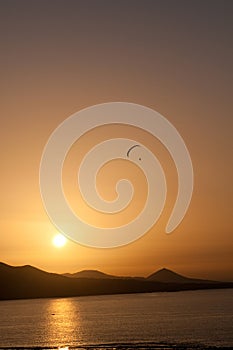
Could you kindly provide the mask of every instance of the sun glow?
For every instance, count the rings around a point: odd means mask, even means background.
[[[53,242],[52,240],[54,246],[58,248],[60,248],[64,246],[66,244],[67,240],[62,234],[58,234],[53,238]]]

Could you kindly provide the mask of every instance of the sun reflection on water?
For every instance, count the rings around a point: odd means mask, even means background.
[[[65,345],[60,344],[70,344],[71,340],[75,338],[75,342],[79,343],[79,337],[82,333],[81,324],[81,319],[79,307],[78,302],[76,302],[71,298],[62,299],[51,299],[48,306],[47,311],[47,342],[50,343],[52,342],[57,344],[59,350],[69,350],[69,346]]]

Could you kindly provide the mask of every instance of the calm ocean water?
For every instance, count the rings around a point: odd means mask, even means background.
[[[11,348],[18,347],[33,348],[57,348],[61,346],[67,346],[72,349],[82,345],[100,344],[123,344],[130,343],[136,347],[148,342],[148,347],[157,348],[153,343],[184,344],[192,344],[200,347],[209,346],[233,346],[233,289],[226,290],[194,291],[181,292],[121,295],[53,299],[44,299],[5,301],[0,301],[0,348],[6,347]]]

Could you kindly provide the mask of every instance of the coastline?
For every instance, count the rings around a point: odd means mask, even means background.
[[[193,349],[202,350],[218,350],[216,349],[228,350],[233,347],[228,346],[208,345],[200,343],[184,343],[154,342],[124,342],[122,343],[114,343],[92,344],[66,345],[60,346],[28,346],[24,347],[20,346],[12,347],[1,347],[0,345],[0,350],[143,350],[147,349],[152,350],[195,350]]]

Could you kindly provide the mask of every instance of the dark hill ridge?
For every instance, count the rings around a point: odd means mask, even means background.
[[[67,273],[63,274],[63,276],[75,278],[88,278],[101,279],[105,279],[120,278],[120,277],[107,274],[97,270],[83,270],[72,274],[71,273]]]
[[[217,283],[214,281],[205,280],[199,279],[195,279],[183,276],[177,273],[165,268],[162,269],[157,271],[145,278],[144,277],[118,276],[107,274],[97,270],[84,270],[71,274],[69,273],[63,274],[63,276],[75,278],[82,278],[105,279],[132,279],[132,278],[136,279],[147,280],[164,283],[201,283],[205,282],[210,283]]]
[[[73,273],[66,273],[61,275],[66,277],[73,278],[82,278],[101,279],[130,279],[134,278],[135,279],[144,279],[143,277],[139,277],[123,276],[119,276],[107,274],[103,272],[96,270],[83,270]]]
[[[165,283],[219,283],[215,281],[214,281],[199,279],[195,279],[187,277],[184,276],[165,268],[164,268],[160,270],[156,272],[155,272],[147,277],[148,280],[150,280]]]
[[[57,297],[67,297],[110,294],[136,293],[172,291],[219,288],[233,288],[233,283],[229,283],[217,282],[213,284],[212,282],[197,280],[198,282],[183,283],[177,282],[163,282],[151,280],[152,276],[156,276],[156,273],[146,278],[132,278],[134,277],[125,278],[117,277],[105,274],[105,278],[97,278],[83,277],[83,273],[81,277],[72,278],[53,273],[49,273],[28,265],[14,267],[0,262],[0,300]],[[167,277],[169,272],[169,276],[179,275],[169,270],[165,270]],[[100,276],[101,273],[94,271],[94,276]],[[157,278],[161,276],[161,272],[157,271]],[[164,277],[164,270],[162,276]],[[93,270],[91,274],[93,277]]]

